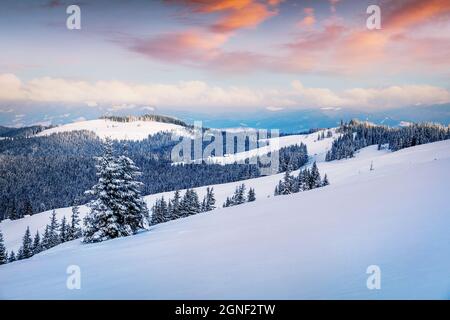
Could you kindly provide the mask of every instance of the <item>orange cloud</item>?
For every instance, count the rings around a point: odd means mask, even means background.
[[[429,0],[425,1],[419,0],[412,0],[410,1],[403,1],[401,5],[397,5],[393,9],[388,8],[389,11],[384,23],[384,27],[393,30],[401,30],[423,23],[432,21],[432,19],[442,16],[448,16],[450,13],[450,0]]]
[[[231,32],[243,28],[254,27],[261,23],[272,16],[277,14],[276,8],[283,0],[173,0],[169,2],[179,3],[188,6],[193,12],[200,13],[220,13],[222,14],[216,22],[212,23],[211,30],[215,32]]]
[[[125,41],[125,44],[133,51],[149,57],[172,62],[191,62],[196,61],[199,63],[214,58],[219,52],[219,47],[228,40],[228,35],[207,33],[196,30],[190,30],[176,33],[168,33],[147,39],[133,39]]]
[[[256,26],[268,18],[276,14],[276,12],[268,9],[266,5],[260,3],[251,3],[243,8],[244,9],[234,11],[220,20],[212,26],[212,30],[219,32],[228,32],[236,30],[243,28],[252,27]]]
[[[236,73],[240,72],[263,71],[287,73],[311,73],[368,74],[382,72],[392,74],[402,72],[445,72],[446,67],[450,67],[450,36],[441,31],[440,25],[446,21],[442,18],[450,14],[450,0],[431,0],[427,1],[407,0],[393,2],[382,2],[382,30],[367,30],[364,17],[359,24],[347,24],[347,20],[334,18],[318,23],[315,18],[315,10],[309,7],[304,9],[304,19],[299,22],[300,26],[315,26],[315,28],[302,28],[296,31],[295,38],[286,44],[278,46],[279,50],[275,52],[271,50],[252,52],[242,49],[228,50],[223,46],[239,29],[256,26],[276,13],[281,0],[174,0],[170,1],[186,5],[191,12],[210,15],[213,20],[208,24],[191,30],[163,34],[147,39],[136,39],[126,42],[127,47],[133,51],[155,59],[171,62],[178,62],[215,71]],[[339,1],[329,0],[330,5],[336,5]]]
[[[308,27],[314,25],[316,21],[314,14],[314,8],[306,8],[305,7],[304,12],[306,16],[301,20],[300,25],[301,26],[306,26]]]

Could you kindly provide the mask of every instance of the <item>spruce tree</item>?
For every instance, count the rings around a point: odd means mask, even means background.
[[[215,204],[216,202],[214,194],[214,189],[212,186],[211,188],[207,187],[206,201],[205,206],[205,211],[210,211],[215,209]]]
[[[201,206],[197,192],[195,190],[191,189],[190,192],[190,194],[188,198],[189,200],[189,215],[193,215],[201,212]]]
[[[298,192],[300,192],[308,189],[308,180],[307,173],[306,169],[304,170],[300,170],[300,171],[297,178]]]
[[[322,186],[326,186],[329,185],[329,180],[328,182],[327,174],[325,174],[322,182]]]
[[[71,223],[70,226],[68,230],[68,241],[80,238],[82,235],[81,229],[79,223],[80,225],[79,211],[79,207],[76,205],[72,207]]]
[[[203,212],[207,212],[209,210],[206,210],[206,196],[205,196],[202,201],[201,206],[201,210],[199,211]]]
[[[171,220],[170,213],[168,207],[168,205],[166,201],[162,195],[162,197],[160,203],[160,207],[162,218],[162,222],[166,222]]]
[[[43,237],[41,243],[41,250],[43,251],[51,248],[50,242],[50,238],[49,225],[46,225]]]
[[[236,189],[234,195],[232,199],[232,205],[237,205],[242,204],[246,201],[245,192],[246,188],[245,184],[241,184],[240,186],[236,187]]]
[[[314,162],[310,172],[309,179],[309,189],[313,189],[321,186],[321,178],[316,162]]]
[[[34,237],[32,248],[33,248],[33,254],[36,254],[42,251],[41,239],[40,236],[39,231],[36,231],[36,233]]]
[[[256,200],[256,196],[255,191],[253,188],[250,188],[248,193],[247,200],[248,202],[252,202]]]
[[[87,193],[97,198],[90,202],[89,206],[91,210],[85,219],[85,223],[84,242],[97,242],[119,237],[126,236],[136,233],[139,229],[147,227],[149,218],[147,206],[141,196],[141,190],[142,184],[135,179],[141,174],[132,160],[125,156],[115,157],[113,153],[112,141],[108,139],[105,144],[105,151],[103,156],[96,158],[97,162],[97,169],[98,183]]]
[[[293,193],[294,184],[294,180],[290,173],[290,169],[288,166],[288,168],[285,172],[285,174],[282,182],[280,185],[281,188],[279,188],[279,194],[285,195]]]
[[[171,200],[172,208],[171,218],[174,219],[180,218],[181,217],[180,208],[180,204],[181,200],[180,191],[178,190],[176,190],[174,194],[174,198]]]
[[[94,242],[98,242],[123,236],[129,236],[132,231],[120,223],[125,219],[122,213],[126,210],[126,206],[122,202],[122,196],[118,190],[122,190],[120,177],[123,177],[119,166],[113,154],[113,149],[111,140],[107,139],[105,145],[104,155],[96,158],[97,163],[96,167],[97,171],[98,180],[97,184],[92,187],[93,188],[85,193],[95,197],[88,205],[90,207],[90,211],[84,219],[85,228],[83,241],[87,243]]]
[[[2,233],[0,229],[0,265],[5,264],[8,262],[8,258],[6,248],[4,244],[3,234]]]
[[[68,231],[69,227],[67,223],[66,218],[64,215],[63,218],[61,222],[59,236],[60,240],[59,238],[60,243],[64,243],[64,242],[68,241]]]
[[[165,218],[163,208],[163,203],[162,205],[163,198],[161,199],[157,199],[153,207],[152,208],[151,225],[154,225],[165,222]]]
[[[302,178],[304,182],[304,186],[303,189],[304,191],[312,189],[311,188],[311,174],[309,169],[307,168],[303,170],[303,176]]]
[[[50,223],[48,233],[48,242],[49,248],[51,248],[59,244],[60,242],[60,238],[58,232],[60,227],[56,217],[56,212],[57,211],[53,210],[52,215],[50,219]]]
[[[33,256],[33,243],[29,227],[27,227],[23,238],[22,245],[19,251],[20,251],[20,259],[25,259],[29,258]]]
[[[8,263],[9,263],[13,262],[17,260],[15,252],[12,250],[9,255],[8,259]]]
[[[167,203],[167,221],[173,220],[173,211],[172,202],[170,198]]]
[[[182,217],[185,217],[199,213],[201,210],[201,206],[197,193],[192,189],[187,189],[180,203],[180,213]]]
[[[223,205],[224,209],[226,207],[230,207],[231,205],[231,199],[228,197],[227,196],[225,203]]]
[[[147,206],[141,195],[141,190],[144,184],[136,180],[142,175],[138,168],[131,159],[125,156],[120,156],[118,159],[119,171],[120,175],[117,179],[121,180],[119,193],[125,207],[123,211],[122,210],[123,219],[118,219],[119,223],[123,223],[126,228],[130,228],[132,233],[136,233],[139,229],[146,228],[148,224],[149,215]],[[165,208],[162,209],[167,212],[167,203],[164,201]],[[168,215],[165,211],[166,218]]]

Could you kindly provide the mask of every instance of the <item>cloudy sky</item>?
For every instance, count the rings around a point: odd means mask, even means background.
[[[0,117],[21,118],[29,111],[47,114],[50,107],[64,106],[66,113],[72,108],[102,108],[107,111],[148,110],[170,108],[199,111],[254,110],[262,109],[272,111],[303,108],[350,108],[362,110],[378,110],[423,105],[436,105],[450,103],[450,0],[303,0],[210,0],[84,1],[77,3],[81,9],[81,30],[68,30],[66,26],[66,7],[77,2],[61,0],[31,1],[1,1],[0,20]],[[371,30],[366,28],[367,6],[377,4],[381,9],[381,30]]]

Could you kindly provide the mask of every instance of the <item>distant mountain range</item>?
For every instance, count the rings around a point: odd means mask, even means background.
[[[446,125],[450,124],[450,104],[428,106],[418,106],[396,109],[377,111],[365,111],[342,108],[307,109],[298,110],[288,109],[256,110],[239,112],[224,109],[224,112],[202,112],[186,110],[163,110],[155,109],[154,114],[144,115],[150,120],[161,122],[171,123],[182,126],[191,125],[196,121],[202,121],[204,127],[219,128],[249,127],[271,129],[279,129],[283,132],[287,133],[308,131],[309,129],[334,127],[339,124],[341,120],[347,121],[355,118],[370,121],[377,124],[385,124],[391,126],[397,126],[409,122],[436,122]],[[68,106],[57,108],[49,105],[48,114],[44,115],[34,112],[28,112],[20,110],[21,115],[3,114],[0,118],[0,124],[6,126],[22,127],[33,125],[38,130],[44,126],[67,124],[76,121],[97,119],[106,116],[101,109],[96,110],[92,108],[81,107],[75,109]],[[142,110],[138,108],[126,110],[127,116],[122,115],[124,111],[112,114],[108,113],[106,118],[121,121],[125,119],[142,119]],[[0,133],[8,131],[3,128]],[[156,114],[163,114],[167,116],[161,116]]]

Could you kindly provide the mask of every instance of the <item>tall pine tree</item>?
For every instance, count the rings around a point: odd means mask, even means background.
[[[20,251],[20,259],[25,259],[29,258],[33,256],[33,243],[29,227],[27,227],[26,231],[23,238],[22,245],[22,246],[19,251]]]
[[[42,251],[41,239],[40,236],[39,231],[36,231],[36,233],[33,242],[32,248],[33,250],[33,254],[36,254]]]
[[[8,262],[8,258],[6,249],[4,243],[3,235],[0,229],[0,265],[5,264]]]
[[[48,232],[48,247],[47,249],[51,248],[59,244],[60,242],[59,229],[60,227],[56,217],[56,212],[57,211],[53,210],[52,215],[50,219],[50,222]]]
[[[130,228],[132,233],[134,233],[138,230],[148,226],[149,215],[147,206],[141,195],[141,190],[144,184],[136,180],[142,175],[138,168],[131,159],[125,156],[121,156],[118,158],[119,172],[121,176],[117,177],[121,180],[119,193],[122,199],[122,203],[126,206],[122,213],[124,219],[118,219],[121,224],[123,223],[125,227]],[[165,205],[167,210],[167,204]]]
[[[248,202],[252,202],[256,200],[256,196],[255,191],[253,188],[250,188],[248,193],[247,200]]]
[[[205,200],[205,206],[204,211],[210,211],[215,209],[215,204],[216,202],[214,194],[214,189],[212,186],[211,188],[207,187],[207,192]]]
[[[79,207],[76,205],[72,207],[71,223],[68,230],[68,241],[80,238],[82,235],[80,224],[79,211]]]
[[[121,223],[124,217],[122,213],[126,208],[122,201],[120,180],[121,175],[120,168],[113,154],[112,140],[107,139],[105,144],[103,156],[95,158],[97,162],[96,168],[98,180],[97,184],[92,187],[93,188],[85,193],[95,197],[88,205],[90,207],[90,211],[84,219],[85,229],[83,242],[98,242],[119,237],[130,235],[131,231],[124,227]]]
[[[138,169],[134,164],[132,160],[125,156],[118,157],[114,157],[112,141],[108,139],[105,144],[105,151],[103,156],[96,158],[97,162],[97,169],[98,183],[90,190],[86,192],[96,198],[88,204],[91,210],[85,218],[84,242],[97,242],[124,236],[128,236],[135,233],[138,229],[147,227],[148,223],[148,211],[146,205],[141,196],[140,189],[142,184],[135,179],[141,174]]]

